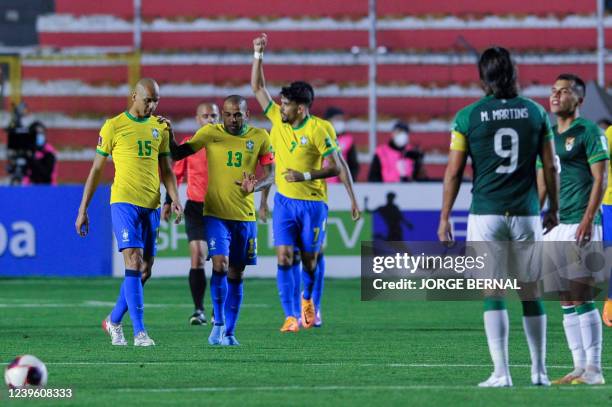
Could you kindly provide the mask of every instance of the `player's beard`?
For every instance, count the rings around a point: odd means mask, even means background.
[[[234,125],[231,125],[227,126],[228,131],[232,134],[235,135],[239,135],[243,127],[243,125],[239,125],[238,124]]]

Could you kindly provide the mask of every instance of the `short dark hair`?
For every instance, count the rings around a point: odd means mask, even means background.
[[[484,85],[486,93],[494,95],[497,99],[503,99],[518,97],[517,74],[515,65],[508,50],[502,47],[491,47],[483,52],[479,59],[478,66],[480,78]]]
[[[403,131],[407,133],[410,133],[410,129],[409,125],[405,122],[401,121],[396,121],[393,126],[392,131],[399,130]]]
[[[36,132],[37,127],[42,127],[45,132],[46,130],[46,126],[40,121],[35,121],[31,123],[28,129],[31,134],[32,132],[32,134]]]
[[[233,103],[239,105],[246,104],[247,102],[246,98],[242,97],[244,96],[236,95],[229,95],[224,99],[224,103],[227,102]]]
[[[299,104],[303,104],[310,108],[314,100],[314,91],[312,86],[306,82],[302,81],[296,81],[287,86],[282,88],[280,94],[283,98],[284,97],[290,101]]]
[[[581,97],[584,98],[586,95],[586,84],[578,75],[570,73],[561,73],[555,80],[564,80],[571,81],[573,90]]]
[[[606,118],[601,118],[603,119],[598,120],[597,124],[601,126],[601,125],[605,125],[603,126],[608,127],[612,125],[612,121]]]

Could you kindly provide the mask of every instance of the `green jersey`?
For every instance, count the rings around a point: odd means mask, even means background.
[[[467,151],[472,162],[473,176],[472,201],[469,213],[483,215],[529,216],[539,215],[540,209],[537,190],[536,175],[536,160],[544,142],[552,139],[552,131],[548,117],[543,107],[529,98],[517,97],[510,99],[497,99],[492,96],[487,96],[459,111],[452,126],[452,135],[451,150]]]
[[[575,224],[580,223],[588,204],[593,183],[593,177],[591,172],[590,165],[596,162],[609,159],[609,154],[607,148],[607,140],[602,130],[594,123],[582,118],[576,118],[564,133],[558,133],[557,125],[553,127],[555,146],[560,172],[560,222],[564,224]],[[594,224],[600,224],[601,220],[599,212],[594,219]],[[539,161],[538,167],[542,166]]]

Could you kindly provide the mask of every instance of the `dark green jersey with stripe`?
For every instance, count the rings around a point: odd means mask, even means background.
[[[453,123],[452,130],[465,136],[467,143],[467,151],[472,161],[473,175],[472,201],[469,213],[485,215],[528,216],[538,215],[540,211],[536,181],[536,160],[544,141],[552,139],[552,131],[548,117],[543,107],[531,99],[520,97],[509,99],[497,99],[492,96],[487,96],[459,111]]]
[[[575,224],[580,223],[588,204],[593,183],[593,177],[591,172],[590,165],[596,162],[608,159],[607,140],[602,130],[594,123],[582,118],[576,118],[565,132],[559,133],[556,124],[553,128],[556,152],[560,169],[560,222],[564,224]],[[599,212],[594,219],[594,223],[598,224],[602,221]]]

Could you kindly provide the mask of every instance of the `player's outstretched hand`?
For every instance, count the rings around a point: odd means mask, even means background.
[[[543,225],[544,231],[543,233],[544,235],[551,231],[551,230],[559,224],[559,220],[558,215],[556,212],[547,211],[549,212],[546,212],[543,218]]]
[[[266,33],[262,33],[261,35],[257,37],[253,40],[254,52],[260,52],[260,53],[264,52],[265,48],[267,44],[267,35]]]
[[[260,206],[258,211],[259,219],[263,223],[267,223],[267,221],[269,214],[269,207],[268,207],[267,203],[262,203]]]
[[[87,212],[79,212],[75,224],[76,231],[79,236],[84,237],[88,234],[89,224],[88,216]]]
[[[173,201],[171,205],[172,212],[174,212],[176,216],[175,223],[175,224],[179,224],[181,222],[183,215],[183,210],[182,206],[179,202],[175,202]]]
[[[281,174],[285,176],[285,180],[289,182],[301,182],[305,180],[303,173],[296,171],[292,169],[289,168],[284,172]]]
[[[243,172],[243,176],[242,180],[239,180],[235,181],[235,185],[241,186],[242,191],[248,194],[253,193],[255,189],[255,187],[258,182],[254,174],[248,174],[245,172]]]
[[[438,238],[441,242],[445,242],[449,243],[453,241],[453,237],[451,228],[450,223],[446,220],[441,220],[439,226],[439,227],[437,232]]]
[[[171,204],[167,203],[164,203],[161,210],[161,219],[167,222],[170,218],[172,210]]]

